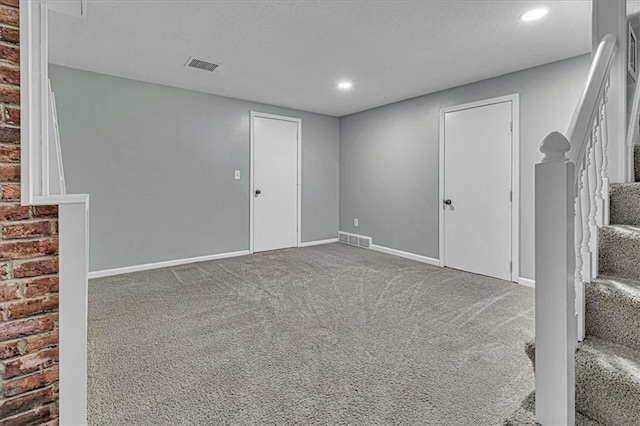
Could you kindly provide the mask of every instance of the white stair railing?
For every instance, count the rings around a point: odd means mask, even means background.
[[[585,286],[597,275],[598,259],[598,232],[600,227],[608,223],[608,210],[609,184],[607,174],[607,149],[608,145],[606,108],[611,65],[616,51],[616,38],[609,33],[601,41],[593,58],[584,89],[572,117],[566,137],[558,132],[553,132],[544,139],[540,148],[544,158],[535,166],[535,226],[536,286],[535,290],[536,318],[536,421],[543,425],[575,425],[575,353],[577,341],[584,339]]]

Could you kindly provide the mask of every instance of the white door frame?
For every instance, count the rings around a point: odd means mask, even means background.
[[[519,278],[520,208],[520,160],[519,107],[519,93],[503,96],[447,107],[440,107],[439,146],[439,198],[438,202],[439,214],[439,258],[440,266],[445,266],[445,254],[444,245],[445,241],[444,222],[444,210],[441,205],[444,195],[445,157],[444,153],[445,139],[445,114],[452,112],[496,104],[511,101],[513,126],[512,135],[512,185],[513,197],[511,206],[512,222],[512,247],[511,251],[512,261],[511,282],[518,282]],[[490,156],[491,152],[486,154]]]
[[[250,111],[250,190],[249,194],[250,202],[250,216],[249,220],[250,224],[249,228],[250,232],[249,250],[252,255],[254,252],[254,194],[255,189],[254,184],[254,118],[263,118],[279,120],[297,123],[297,215],[297,247],[301,247],[301,175],[301,166],[302,126],[302,119],[298,118],[271,114],[254,111]]]

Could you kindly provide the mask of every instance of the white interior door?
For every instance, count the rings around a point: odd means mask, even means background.
[[[444,264],[449,267],[511,281],[512,257],[512,162],[513,140],[512,133],[513,101],[486,105],[444,113],[444,197],[442,201],[444,228]]]
[[[297,246],[298,236],[298,132],[299,122],[255,116],[252,118],[253,136],[253,252],[279,249]]]

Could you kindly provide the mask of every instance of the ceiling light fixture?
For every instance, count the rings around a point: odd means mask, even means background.
[[[338,82],[338,88],[342,90],[347,90],[352,88],[352,83],[348,81]]]
[[[523,21],[534,21],[542,18],[547,15],[549,9],[545,8],[537,8],[539,9],[534,9],[524,13],[519,17]]]

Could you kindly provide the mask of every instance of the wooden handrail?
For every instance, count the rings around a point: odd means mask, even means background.
[[[602,39],[595,53],[586,79],[585,88],[579,99],[570,122],[567,135],[571,147],[568,157],[576,166],[576,175],[575,180],[576,186],[579,178],[579,165],[583,163],[594,122],[599,112],[600,102],[604,93],[609,77],[611,67],[617,48],[617,38],[611,34],[607,34]]]

